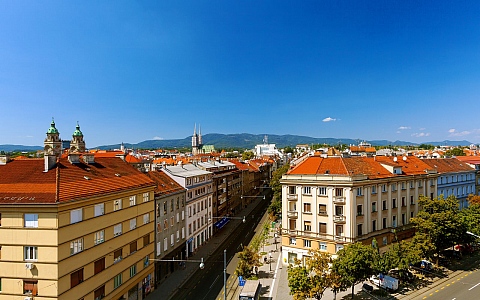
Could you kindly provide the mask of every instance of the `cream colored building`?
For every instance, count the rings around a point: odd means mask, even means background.
[[[96,158],[91,154],[78,152],[78,148],[68,154],[57,151],[57,143],[61,142],[53,121],[45,141],[45,159],[8,160],[5,156],[0,165],[0,300],[51,299],[116,299],[142,299],[152,288],[154,269],[153,259],[154,255],[154,182],[119,158]],[[83,137],[78,125],[74,137],[81,146]]]
[[[436,185],[438,174],[419,159],[414,157],[327,157],[313,156],[308,158],[285,174],[282,178],[282,247],[284,263],[292,263],[295,258],[303,260],[310,249],[318,249],[334,254],[346,244],[359,241],[370,245],[374,237],[380,247],[388,245],[395,239],[395,232],[398,239],[407,238],[413,234],[409,220],[418,213],[418,198],[422,195],[436,198]]]

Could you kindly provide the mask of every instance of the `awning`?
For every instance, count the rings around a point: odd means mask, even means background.
[[[225,217],[223,217],[223,218],[215,223],[214,226],[218,228],[219,229],[220,229],[224,226],[229,222],[229,218]]]

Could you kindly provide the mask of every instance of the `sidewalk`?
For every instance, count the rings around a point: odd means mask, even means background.
[[[155,290],[148,295],[145,299],[149,300],[162,299],[171,299],[176,291],[181,288],[184,284],[198,269],[198,264],[194,263],[186,263],[184,270],[177,270],[169,275]],[[211,237],[209,241],[203,245],[199,247],[194,256],[188,257],[194,260],[199,260],[203,257],[206,261],[210,255],[227,239],[242,221],[238,219],[232,219],[224,228]],[[260,204],[260,201],[254,201],[245,208],[235,214],[238,216],[248,216],[255,207]]]

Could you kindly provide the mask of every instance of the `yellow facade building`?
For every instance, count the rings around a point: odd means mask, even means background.
[[[51,299],[82,299],[86,300],[101,299],[142,299],[153,289],[154,263],[154,193],[155,183],[147,176],[138,171],[120,158],[97,158],[93,155],[81,152],[83,137],[78,125],[73,135],[75,143],[67,153],[62,153],[58,131],[53,120],[45,141],[45,159],[9,159],[4,155],[0,160],[0,300]]]

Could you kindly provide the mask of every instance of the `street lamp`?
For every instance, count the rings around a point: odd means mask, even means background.
[[[273,253],[269,252],[269,268],[271,272],[271,264],[272,258],[272,254]]]

